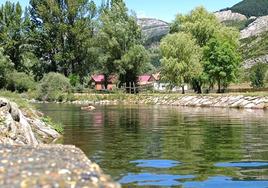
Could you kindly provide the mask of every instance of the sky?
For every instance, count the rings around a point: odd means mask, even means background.
[[[184,14],[187,13],[196,7],[201,5],[205,7],[207,9],[212,12],[217,11],[224,8],[233,6],[235,4],[241,1],[242,0],[125,0],[127,7],[131,10],[135,11],[138,17],[142,17],[155,18],[170,22],[173,20],[178,13]],[[17,2],[19,1],[22,6],[24,7],[28,5],[29,4],[29,0],[9,0],[9,1],[13,2]],[[7,0],[0,0],[0,4],[4,4]],[[101,0],[93,0],[98,4],[100,4]]]

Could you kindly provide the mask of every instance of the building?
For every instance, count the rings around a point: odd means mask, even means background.
[[[105,78],[103,74],[97,74],[99,75],[95,75],[91,76],[90,84],[91,82],[91,84],[94,88],[94,89],[98,91],[105,90]],[[118,77],[115,75],[110,75],[108,79],[108,83],[107,90],[114,90],[112,89],[116,88],[116,84],[118,81]]]
[[[140,86],[148,86],[153,85],[156,80],[155,79],[153,76],[154,75],[145,74],[147,75],[142,75],[138,76],[138,80],[137,84]]]

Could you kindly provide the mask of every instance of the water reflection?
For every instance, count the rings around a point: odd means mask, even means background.
[[[136,161],[132,161],[129,163],[134,163],[138,164],[135,166],[139,167],[143,167],[160,168],[170,168],[174,167],[179,165],[177,164],[180,164],[180,162],[172,160],[134,160]]]
[[[128,175],[123,177],[119,182],[123,184],[132,184],[134,183],[140,186],[175,186],[182,185],[182,183],[178,180],[183,180],[185,181],[187,179],[194,178],[194,176],[190,175],[177,175],[159,174],[146,173],[143,173],[139,174],[128,174]]]
[[[268,167],[268,162],[226,162],[224,163],[218,163],[214,166],[221,167],[231,167],[246,168],[262,167]]]
[[[73,144],[81,148],[90,159],[98,163],[106,173],[111,174],[115,180],[121,180],[129,176],[139,178],[139,175],[150,174],[162,181],[162,175],[171,182],[175,185],[186,187],[208,187],[213,184],[219,187],[226,187],[234,185],[238,187],[249,187],[255,183],[261,187],[266,184],[268,188],[268,183],[267,179],[268,169],[266,165],[261,165],[257,167],[246,168],[242,168],[240,162],[245,163],[243,161],[268,162],[268,112],[260,110],[246,110],[202,108],[184,108],[161,106],[98,106],[96,111],[89,112],[81,111],[79,106],[69,105],[44,104],[39,106],[40,109],[55,120],[65,124],[63,144]],[[152,159],[168,159],[172,161],[178,161],[182,164],[164,164],[165,168],[161,168],[161,161],[149,161]],[[186,176],[194,176],[194,178],[185,180],[177,179],[173,176]],[[137,179],[136,183],[132,181],[130,188],[140,183]],[[235,164],[238,168],[228,168]],[[236,164],[229,163],[236,160]],[[124,186],[128,187],[128,182]],[[173,185],[170,182],[168,186]]]

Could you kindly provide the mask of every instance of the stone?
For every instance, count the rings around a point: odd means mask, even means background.
[[[20,113],[18,107],[16,103],[11,102],[10,105],[11,106],[10,111],[9,111],[13,119],[14,120],[18,122],[20,121]]]
[[[217,18],[220,22],[229,21],[242,21],[247,20],[247,17],[245,15],[238,13],[233,12],[230,10],[226,10],[228,11],[222,11],[214,13]]]

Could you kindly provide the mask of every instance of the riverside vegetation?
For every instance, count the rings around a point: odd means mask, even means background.
[[[0,88],[18,92],[30,92],[35,99],[50,101],[62,101],[71,97],[70,93],[84,91],[89,85],[90,74],[99,73],[104,74],[105,80],[105,87],[107,87],[109,75],[114,74],[119,76],[119,87],[125,83],[137,82],[137,76],[144,73],[149,73],[160,71],[162,81],[168,83],[170,87],[190,85],[198,93],[202,93],[204,89],[208,91],[216,86],[219,92],[224,92],[230,83],[238,83],[244,81],[250,82],[252,76],[255,69],[245,71],[241,65],[242,60],[239,48],[239,32],[234,28],[226,26],[218,20],[214,14],[207,11],[202,7],[198,7],[186,15],[178,15],[170,27],[170,33],[160,42],[160,50],[145,49],[144,37],[138,24],[135,15],[129,12],[123,0],[104,1],[99,8],[93,1],[84,0],[80,1],[65,1],[31,0],[29,6],[23,11],[19,3],[15,4],[8,1],[1,6],[0,13],[1,28],[0,33]],[[252,80],[253,87],[264,87],[266,84],[257,84]],[[255,79],[262,78],[264,83],[268,76],[261,76]]]

